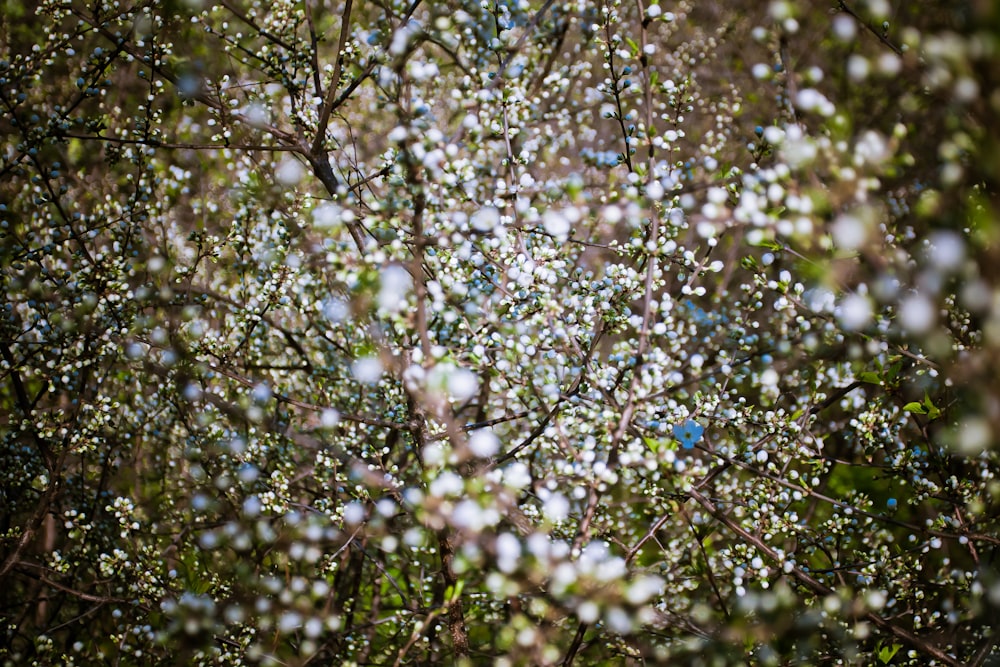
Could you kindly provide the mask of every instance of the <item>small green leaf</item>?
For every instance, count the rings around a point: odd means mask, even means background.
[[[905,411],[917,414],[927,414],[927,411],[923,404],[919,402],[910,402],[903,406],[904,411]]]
[[[891,645],[885,645],[880,648],[878,654],[879,660],[884,664],[888,664],[902,647],[900,644],[893,644]]]
[[[765,238],[757,243],[751,245],[753,245],[774,251],[782,250],[785,246],[783,244],[773,239],[769,239]]]
[[[449,586],[446,592],[445,596],[448,601],[452,603],[459,599],[462,593],[464,586],[464,580],[458,580],[454,586]]]
[[[879,372],[873,371],[862,372],[859,376],[859,378],[862,382],[879,385],[882,383],[882,378]]]
[[[897,379],[902,369],[903,364],[902,361],[895,361],[889,368],[886,374],[886,379],[887,383],[894,383]]]
[[[939,418],[941,414],[941,410],[936,406],[934,404],[927,393],[925,392],[924,400],[922,404],[926,408],[926,413],[932,421],[933,420]]]

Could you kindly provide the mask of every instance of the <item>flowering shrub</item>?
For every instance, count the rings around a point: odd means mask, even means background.
[[[989,3],[624,1],[266,2],[45,0],[4,5],[0,61],[0,177],[2,481],[0,656],[6,665],[605,664],[818,664],[979,665],[997,657],[1000,389],[999,234],[1000,12]]]

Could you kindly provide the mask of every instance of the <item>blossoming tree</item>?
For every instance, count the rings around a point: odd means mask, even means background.
[[[1000,13],[991,3],[631,1],[211,0],[7,1],[0,12],[0,240],[0,453],[2,457],[0,655],[6,665],[301,664],[811,664],[978,665],[997,658],[1000,385],[1000,162]]]

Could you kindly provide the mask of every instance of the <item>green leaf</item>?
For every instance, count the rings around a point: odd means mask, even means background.
[[[460,598],[464,587],[464,580],[458,580],[454,586],[449,586],[445,592],[445,598],[449,604]]]
[[[785,246],[783,244],[773,239],[768,239],[766,238],[752,245],[768,249],[774,251],[782,250]]]
[[[902,360],[895,360],[889,368],[885,378],[888,383],[893,383],[897,379],[900,372],[902,370],[903,364]]]
[[[878,652],[878,659],[884,664],[888,664],[898,652],[901,649],[902,645],[898,644],[894,644],[890,645],[883,645]]]
[[[873,371],[865,371],[860,374],[859,378],[862,382],[879,385],[882,383],[882,377],[879,372]]]
[[[927,414],[927,411],[923,404],[919,402],[910,402],[903,406],[904,411],[905,411],[917,414]]]
[[[941,410],[937,407],[934,404],[927,393],[925,392],[924,400],[922,404],[926,410],[925,414],[927,414],[932,421],[939,418],[941,414]]]

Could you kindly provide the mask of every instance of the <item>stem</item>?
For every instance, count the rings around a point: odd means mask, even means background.
[[[938,660],[951,667],[962,667],[963,663],[904,628],[898,626],[872,611],[868,611],[859,615],[881,629],[889,632],[919,651]],[[751,545],[777,563],[783,562],[778,554],[769,546],[756,536],[741,527],[707,498],[696,490],[689,490],[689,495],[720,523],[738,536],[745,542]],[[798,567],[794,567],[789,574],[807,589],[816,595],[824,597],[835,594],[834,590],[818,581]]]
[[[343,68],[343,54],[349,31],[353,0],[346,0],[342,15],[340,32],[334,69],[320,115],[315,136],[310,151],[313,156],[317,156],[324,148],[326,133],[332,111],[337,105],[337,92]]]

